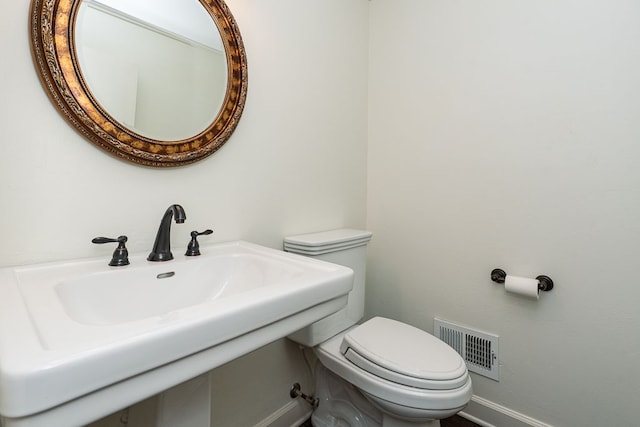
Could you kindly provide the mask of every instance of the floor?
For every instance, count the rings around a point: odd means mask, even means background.
[[[479,427],[478,425],[462,417],[456,415],[446,419],[441,420],[441,427]],[[311,421],[309,420],[299,427],[312,427]]]
[[[441,427],[479,427],[479,425],[462,417],[455,415],[455,416],[442,420],[441,421]]]

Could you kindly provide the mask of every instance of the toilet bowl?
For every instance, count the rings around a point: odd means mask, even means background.
[[[461,357],[449,346],[426,332],[397,321],[376,316],[359,326],[355,326],[322,343],[314,349],[321,364],[359,390],[365,398],[384,414],[408,421],[410,425],[437,425],[431,421],[451,416],[463,409],[469,401],[472,391],[470,378]]]
[[[471,399],[472,385],[464,360],[449,346],[425,331],[395,320],[379,317],[375,317],[359,325],[356,323],[363,317],[366,256],[366,246],[371,236],[370,232],[345,229],[285,238],[285,250],[347,266],[354,270],[354,284],[345,309],[293,334],[289,338],[313,349],[321,365],[316,370],[317,397],[320,403],[311,420],[315,427],[335,426],[356,427],[397,427],[438,426],[440,420],[461,411]]]

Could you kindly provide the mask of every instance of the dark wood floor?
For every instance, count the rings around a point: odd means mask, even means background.
[[[446,419],[441,420],[441,427],[479,427],[478,425],[462,417],[456,415]],[[309,420],[299,427],[312,427],[311,421]]]
[[[479,427],[477,424],[462,417],[457,415],[446,419],[441,420],[441,427]]]

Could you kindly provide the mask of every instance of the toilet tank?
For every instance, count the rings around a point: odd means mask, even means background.
[[[284,251],[311,257],[351,268],[354,272],[353,290],[349,293],[347,306],[340,311],[308,326],[292,334],[288,338],[303,345],[312,347],[345,330],[358,322],[364,314],[366,256],[366,247],[372,236],[372,232],[352,229],[340,229],[328,231],[287,237],[284,240]]]

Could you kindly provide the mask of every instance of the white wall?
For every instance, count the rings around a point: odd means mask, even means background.
[[[368,272],[368,313],[392,316],[431,331],[434,315],[501,335],[501,382],[473,375],[475,394],[554,426],[637,425],[640,310],[640,289],[637,278],[640,255],[640,25],[640,3],[630,0],[554,1],[373,0],[370,9],[370,80],[368,228],[373,231]],[[547,274],[555,280],[556,288],[536,303],[507,293],[488,279],[493,267],[501,267],[511,274],[529,276]]]
[[[113,248],[89,243],[94,236],[128,235],[130,253],[150,251],[161,216],[171,203],[182,203],[188,218],[184,225],[173,225],[173,245],[177,252],[185,249],[191,230],[213,227],[215,234],[201,243],[243,239],[279,249],[284,235],[348,226],[365,227],[367,107],[367,1],[330,0],[303,2],[291,0],[228,0],[228,4],[240,26],[248,56],[249,86],[246,108],[240,124],[228,143],[211,157],[193,165],[176,169],[154,169],[140,167],[114,159],[80,137],[59,115],[41,87],[31,60],[27,29],[29,1],[1,2],[0,13],[6,22],[0,28],[0,48],[6,60],[2,69],[3,92],[0,98],[0,266],[4,266],[77,257],[101,256],[108,261]],[[249,399],[242,416],[254,423],[289,401],[288,388],[306,370],[298,349],[283,342],[265,348],[257,365],[250,357],[247,368],[240,372],[231,365],[223,368],[236,371],[237,375],[218,374],[231,379],[213,394],[224,397],[236,387],[247,387],[262,399]],[[256,382],[255,371],[270,373]],[[223,401],[213,405],[222,412],[227,408]],[[229,419],[229,415],[221,414],[220,419]]]

